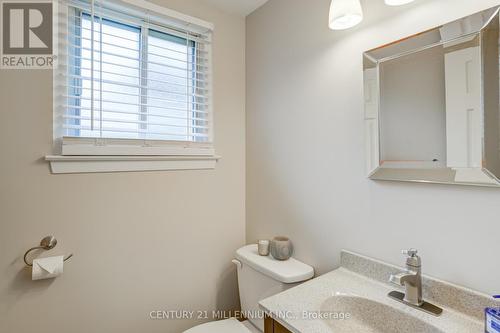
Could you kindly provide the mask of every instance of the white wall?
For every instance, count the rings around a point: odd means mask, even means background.
[[[385,7],[382,0],[364,0],[365,20],[359,27],[338,33],[327,28],[329,0],[272,0],[247,18],[247,242],[284,233],[295,241],[297,258],[314,265],[321,274],[338,266],[340,248],[350,249],[400,265],[404,262],[399,250],[412,246],[421,251],[425,273],[489,293],[500,292],[500,268],[493,256],[498,253],[500,229],[500,190],[485,188],[368,181],[365,175],[364,164],[362,53],[367,50],[487,8],[500,3],[492,0],[417,0],[414,4],[397,8]]]
[[[48,164],[41,159],[52,150],[52,72],[45,70],[0,70],[0,332],[135,333],[139,332],[178,333],[204,320],[150,320],[149,313],[153,310],[196,310],[233,309],[238,307],[236,273],[231,261],[235,250],[245,242],[245,118],[244,114],[245,74],[244,60],[245,36],[245,22],[242,17],[230,15],[201,4],[198,0],[157,0],[158,4],[213,22],[216,28],[214,36],[214,91],[216,149],[222,158],[214,171],[191,171],[64,175],[50,175]],[[65,266],[63,276],[52,281],[31,281],[22,259],[23,253],[47,234],[54,234],[60,242],[50,253],[56,255],[74,252],[74,256]]]

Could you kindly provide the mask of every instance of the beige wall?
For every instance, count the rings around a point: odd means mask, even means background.
[[[321,274],[339,265],[339,252],[342,247],[402,265],[401,248],[416,247],[421,251],[425,273],[490,293],[500,292],[500,265],[494,263],[493,255],[498,252],[500,229],[500,191],[495,189],[453,186],[425,185],[369,181],[365,176],[362,63],[362,52],[500,3],[492,0],[418,0],[412,5],[396,8],[384,6],[382,0],[364,0],[365,20],[360,26],[347,31],[335,32],[327,28],[329,0],[272,0],[247,18],[247,241],[285,233],[296,243],[296,257],[316,267]]]
[[[194,320],[149,320],[149,311],[189,309],[200,310],[230,309],[238,306],[236,275],[230,261],[234,251],[245,242],[244,212],[245,180],[245,141],[244,112],[245,74],[244,70],[245,23],[243,18],[226,14],[202,5],[197,0],[164,0],[157,3],[215,23],[214,41],[215,136],[217,153],[223,157],[214,171],[195,171],[62,175],[51,175],[43,156],[51,153],[52,137],[52,77],[50,71],[32,70],[0,71],[0,332],[24,333],[33,332],[109,333],[116,332],[177,333],[202,321]],[[60,244],[50,253],[56,255],[74,252],[75,256],[65,267],[64,275],[54,280],[32,282],[22,260],[23,252],[48,234],[55,234]]]

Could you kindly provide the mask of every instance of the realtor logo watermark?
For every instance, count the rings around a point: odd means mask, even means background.
[[[1,1],[1,53],[0,68],[5,69],[46,69],[53,68],[55,56],[53,44],[55,21],[55,3],[48,1]]]

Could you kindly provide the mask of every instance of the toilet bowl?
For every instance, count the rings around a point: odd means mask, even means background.
[[[263,312],[258,306],[259,301],[295,286],[313,277],[314,271],[312,267],[293,258],[285,261],[279,261],[270,256],[259,256],[256,243],[242,247],[236,251],[236,259],[233,260],[237,267],[238,282],[241,304],[242,314],[247,320],[241,322],[233,318],[201,324],[186,331],[183,333],[259,333],[264,332],[264,319]]]

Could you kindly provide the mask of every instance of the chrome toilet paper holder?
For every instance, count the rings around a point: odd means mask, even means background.
[[[24,261],[27,266],[33,266],[33,263],[29,263],[27,260],[27,257],[30,252],[37,249],[50,250],[54,248],[57,244],[57,239],[53,236],[46,236],[40,241],[40,245],[38,246],[33,247],[27,250],[24,255]],[[69,259],[74,255],[70,254],[63,260],[66,261]]]

